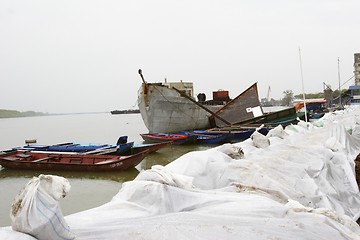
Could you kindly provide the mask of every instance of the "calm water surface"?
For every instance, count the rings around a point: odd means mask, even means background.
[[[129,141],[142,142],[142,137],[138,134],[148,132],[141,118],[140,114],[126,114],[112,115],[109,113],[99,113],[97,114],[81,114],[18,118],[0,119],[0,150],[8,149],[17,146],[23,146],[26,139],[37,139],[37,144],[55,144],[65,142],[80,142],[103,143],[115,144],[119,136],[127,135]],[[70,181],[71,189],[69,193],[61,202],[62,211],[65,216],[80,211],[99,206],[111,200],[114,195],[118,192],[123,182],[133,180],[141,170],[148,169],[157,164],[165,165],[182,155],[190,151],[204,150],[213,146],[207,146],[189,145],[185,146],[172,145],[147,156],[135,169],[123,172],[101,173],[56,172],[17,171],[4,169],[0,169],[0,227],[10,225],[11,223],[9,215],[11,204],[16,195],[20,192],[32,177],[41,174],[51,174],[65,177]]]

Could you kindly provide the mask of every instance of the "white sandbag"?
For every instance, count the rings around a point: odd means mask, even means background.
[[[352,128],[351,135],[356,138],[359,139],[360,139],[360,125],[358,124],[354,125]]]
[[[313,125],[309,122],[306,122],[298,118],[297,117],[298,122],[297,125],[305,129],[311,129]]]
[[[255,147],[260,148],[264,148],[269,146],[270,144],[270,142],[268,138],[262,134],[256,131],[251,135],[251,138]]]
[[[283,126],[281,125],[279,125],[269,131],[266,136],[269,137],[278,137],[282,139],[283,139],[289,134],[285,132]]]
[[[27,234],[11,230],[11,227],[3,227],[5,228],[0,228],[0,239],[13,240],[35,240],[37,239]]]
[[[244,157],[244,153],[242,148],[239,146],[234,145],[229,143],[226,143],[217,148],[217,150],[224,153],[230,157],[234,159],[240,159]]]
[[[58,176],[41,174],[39,177],[33,177],[24,189],[15,199],[12,205],[10,215],[12,229],[19,232],[26,233],[40,240],[57,239],[74,239],[75,235],[70,230],[64,218],[60,208],[59,201],[62,198],[66,196],[70,189],[70,185],[67,179]]]
[[[318,127],[324,127],[325,125],[325,123],[323,119],[319,119],[317,120],[313,122],[312,121],[313,126]]]
[[[330,149],[335,152],[339,151],[343,149],[344,149],[340,142],[334,137],[331,137],[329,138],[325,141],[324,146]]]
[[[150,181],[157,182],[168,185],[181,188],[188,189],[192,188],[193,187],[192,183],[193,179],[194,178],[174,173],[164,167],[160,165],[153,165],[150,169],[146,171],[142,171],[134,180],[137,181]]]

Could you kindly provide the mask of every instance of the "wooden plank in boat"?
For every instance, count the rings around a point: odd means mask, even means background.
[[[48,160],[53,159],[53,157],[47,157],[39,159],[32,161],[33,162],[40,162]]]
[[[12,157],[3,157],[2,159],[9,161],[15,161],[20,160],[20,158]]]
[[[16,156],[22,158],[27,158],[32,156],[30,155],[22,153],[19,153],[21,154],[17,154]]]
[[[115,148],[98,149],[84,153],[84,155],[92,154],[99,155],[103,155],[116,152],[118,149],[118,147],[113,147]]]

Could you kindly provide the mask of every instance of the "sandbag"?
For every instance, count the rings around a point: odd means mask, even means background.
[[[38,177],[34,177],[20,193],[15,199],[11,207],[10,217],[11,219],[11,225],[13,230],[28,234],[40,240],[59,239],[74,239],[75,235],[71,231],[64,218],[60,208],[59,199],[64,198],[71,188],[68,180],[62,177],[51,175],[44,175],[42,174]]]
[[[244,157],[244,153],[242,148],[238,146],[228,143],[226,143],[217,148],[217,150],[226,154],[230,157],[234,159],[240,159]]]
[[[283,127],[280,123],[279,125],[269,131],[266,136],[267,138],[272,137],[277,137],[283,139],[289,134],[285,132]]]
[[[250,137],[253,142],[253,145],[258,148],[264,148],[269,146],[270,144],[270,142],[268,138],[262,134],[257,131],[255,131]]]

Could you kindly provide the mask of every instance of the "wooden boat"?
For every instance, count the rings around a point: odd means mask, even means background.
[[[79,154],[48,153],[44,152],[39,152],[15,150],[5,151],[0,153],[0,165],[5,168],[27,170],[34,170],[71,171],[82,171],[86,172],[93,171],[123,171],[136,166],[143,160],[148,153],[146,150],[133,155],[124,156],[110,155]]]
[[[249,138],[256,131],[266,136],[269,131],[270,128],[268,127],[263,126],[263,127],[258,126],[258,127],[247,125],[243,125],[245,126],[233,126],[218,128],[214,128],[206,130],[207,135],[208,134],[221,134],[228,133],[232,134],[232,141],[236,142],[241,141],[243,141]]]
[[[167,142],[171,141],[174,144],[187,144],[196,142],[196,136],[190,136],[185,134],[171,133],[173,134],[159,133],[149,133],[147,134],[140,134],[144,141],[149,142]]]
[[[305,106],[306,104],[306,112],[308,116],[308,119],[318,119],[324,116],[326,114],[324,113],[328,111],[325,106],[327,101],[325,99],[321,98],[317,99],[306,99],[304,102],[303,100],[299,102],[295,105],[295,109],[298,111],[303,112]]]
[[[213,92],[213,100],[206,101],[203,93],[198,95],[198,101],[196,101],[193,95],[193,82],[178,82],[150,83],[145,82],[140,69],[138,70],[143,82],[138,92],[138,106],[145,125],[150,133],[176,133],[181,131],[185,131],[197,129],[207,129],[213,127],[211,124],[221,125],[226,124],[230,124],[234,121],[236,122],[259,116],[263,114],[257,91],[257,83],[254,84],[229,103],[230,97],[226,95],[227,91],[217,91]],[[212,121],[208,118],[213,115]]]
[[[216,132],[218,133],[213,132],[211,133],[205,130],[196,130],[192,131],[183,131],[179,133],[184,134],[191,136],[196,136],[196,142],[199,144],[220,144],[228,142],[231,142],[234,136],[232,133],[226,132]]]
[[[120,155],[124,153],[130,149],[134,144],[134,142],[127,142],[127,136],[121,136],[118,140],[116,145],[110,144],[105,144],[83,143],[75,143],[71,142],[52,145],[48,145],[28,144],[24,146],[16,148],[14,148],[18,150],[35,151],[50,152],[73,153],[99,154],[109,154]]]
[[[276,126],[280,124],[284,126],[288,125],[292,123],[297,123],[299,118],[303,120],[305,116],[305,112],[297,112],[295,108],[296,107],[291,107],[289,108],[288,108],[277,111],[266,113],[264,115],[257,117],[234,123],[234,126],[238,125],[249,124],[265,124],[270,126]]]
[[[325,112],[320,113],[314,112],[310,112],[309,115],[309,119],[318,119],[322,118],[325,114]]]
[[[124,153],[132,152],[130,153],[136,153],[142,151],[147,150],[149,154],[157,151],[163,148],[172,144],[174,142],[170,141],[164,141],[166,142],[150,143],[137,143],[132,146],[131,149]]]

